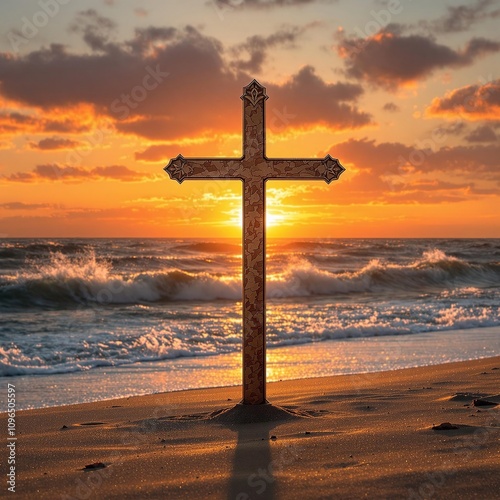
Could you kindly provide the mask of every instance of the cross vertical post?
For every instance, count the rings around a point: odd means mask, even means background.
[[[322,180],[328,183],[339,178],[344,169],[338,160],[327,155],[322,159],[267,159],[265,152],[265,102],[268,98],[265,87],[255,80],[243,88],[243,156],[239,158],[185,158],[180,154],[175,158],[171,159],[165,169],[171,178],[181,183],[187,178],[196,179],[240,179],[243,183],[243,371],[243,404],[255,405],[267,403],[266,396],[266,344],[265,340],[266,320],[265,289],[266,278],[265,267],[266,248],[265,201],[265,184],[268,179],[280,179],[295,180],[299,179]]]
[[[249,171],[258,174],[243,180],[243,377],[243,404],[266,404],[266,350],[265,335],[266,319],[265,296],[265,255],[266,251],[265,236],[265,178],[256,171],[265,158],[265,100],[268,98],[263,87],[254,81],[245,90],[241,97],[243,101],[243,157]]]

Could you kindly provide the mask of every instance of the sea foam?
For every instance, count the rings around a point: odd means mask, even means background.
[[[163,270],[132,274],[114,273],[110,262],[104,259],[97,259],[93,250],[84,253],[70,256],[59,252],[51,253],[48,261],[43,263],[32,262],[24,269],[0,282],[0,307],[11,305],[61,307],[72,304],[85,303],[112,304],[134,304],[179,301],[192,301],[241,300],[241,276],[206,272],[188,272],[172,267]],[[268,275],[267,282],[267,298],[286,298],[403,291],[419,293],[457,286],[481,286],[496,285],[500,279],[500,263],[472,263],[447,255],[440,250],[430,250],[414,261],[404,264],[393,263],[378,259],[373,259],[363,267],[355,271],[334,272],[323,269],[309,260],[291,257],[283,271]]]

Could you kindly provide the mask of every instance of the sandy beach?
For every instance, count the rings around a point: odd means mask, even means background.
[[[245,407],[239,406],[240,387],[185,391],[18,412],[16,416],[16,498],[60,499],[187,498],[245,499],[334,498],[500,498],[500,406],[480,402],[499,403],[500,357],[369,374],[348,375],[272,383],[268,387],[269,406]],[[441,430],[431,428],[449,422],[453,428]],[[9,494],[5,478],[1,496]],[[5,412],[2,416],[2,428],[7,429]]]

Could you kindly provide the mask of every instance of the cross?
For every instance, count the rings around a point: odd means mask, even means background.
[[[337,179],[344,170],[338,160],[328,155],[322,159],[268,159],[265,154],[265,102],[268,98],[265,87],[254,80],[243,89],[243,154],[241,158],[185,158],[180,154],[169,162],[164,169],[171,178],[181,183],[186,179],[240,179],[243,183],[243,398],[242,404],[258,405],[266,403],[266,366],[265,319],[266,315],[265,298],[265,255],[266,251],[265,238],[265,184],[268,179],[314,179],[329,182]]]

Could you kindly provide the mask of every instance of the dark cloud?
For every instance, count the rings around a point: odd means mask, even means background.
[[[468,142],[494,142],[497,140],[497,136],[492,126],[487,125],[483,125],[476,128],[468,134],[465,138]]]
[[[140,30],[132,41],[119,46],[111,44],[98,44],[103,49],[89,55],[69,54],[61,45],[52,45],[48,48],[33,52],[24,57],[13,58],[8,54],[0,54],[0,73],[1,91],[4,96],[28,105],[52,109],[86,103],[93,105],[98,113],[107,115],[121,122],[118,130],[154,137],[166,138],[194,134],[209,127],[233,130],[241,123],[235,112],[231,120],[224,105],[232,93],[237,98],[247,77],[236,77],[229,72],[221,56],[222,48],[217,40],[203,36],[193,28],[189,27],[182,31],[171,29],[158,29]],[[156,42],[172,36],[169,44],[158,45],[153,51]]]
[[[108,31],[114,27],[95,12],[91,10],[84,13],[79,33],[83,35],[91,50],[89,54],[75,54],[56,44],[15,58],[9,53],[0,54],[0,92],[4,97],[49,113],[82,105],[88,106],[97,117],[104,116],[111,118],[118,132],[141,136],[149,139],[171,141],[200,134],[235,133],[241,131],[241,89],[253,79],[244,69],[245,63],[240,62],[240,69],[236,69],[228,59],[226,50],[219,40],[205,35],[191,26],[181,29],[167,27],[138,29],[132,39],[118,44],[112,41]],[[370,122],[370,117],[357,109],[356,102],[363,91],[359,85],[344,83],[329,83],[316,76],[312,68],[307,68],[294,75],[282,85],[269,86],[270,103],[281,113],[287,105],[284,95],[301,103],[290,103],[295,107],[293,127],[309,127],[316,121],[333,129],[360,127]],[[245,50],[258,55],[247,63],[248,67],[256,66],[269,48],[293,42],[301,31],[290,27],[268,37],[254,37],[246,41]],[[68,124],[68,130],[64,130],[65,123],[56,120],[46,125],[46,130],[55,133],[70,132],[72,124]],[[319,105],[320,96],[328,100],[325,106]],[[283,125],[281,117],[275,124]]]
[[[253,72],[260,72],[267,56],[268,49],[281,45],[285,45],[289,48],[293,48],[295,40],[304,31],[302,29],[295,27],[282,29],[271,35],[266,37],[259,35],[255,35],[250,37],[243,43],[233,48],[233,52],[239,56],[246,51],[250,57],[246,60],[236,60],[233,64],[238,70]]]
[[[239,10],[250,9],[267,9],[279,7],[301,6],[316,3],[333,3],[339,0],[212,0],[207,3],[212,4],[221,9]]]
[[[73,149],[82,145],[82,143],[74,140],[56,137],[51,137],[40,140],[38,143],[30,142],[30,148],[33,149],[44,150],[42,151],[49,150]]]
[[[499,4],[494,0],[476,0],[473,4],[467,5],[449,6],[445,15],[433,21],[419,23],[423,26],[429,29],[433,32],[446,33],[451,33],[467,31],[475,24],[486,19],[494,19],[500,17],[500,8],[491,9],[489,8]]]
[[[135,153],[135,159],[141,161],[148,161],[152,162],[161,161],[165,161],[178,155],[182,151],[184,156],[212,156],[210,152],[205,152],[199,155],[195,155],[191,153],[186,152],[186,147],[179,145],[165,145],[159,144],[150,146],[143,151]]]
[[[394,112],[396,112],[400,111],[400,107],[394,103],[393,102],[389,102],[385,104],[382,109],[385,111]]]
[[[435,98],[427,110],[427,114],[434,116],[455,116],[459,115],[465,119],[486,119],[497,120],[500,114],[500,78],[483,84],[478,84],[470,85],[456,89],[448,93],[443,98]]]
[[[401,158],[407,157],[413,149],[412,147],[396,142],[391,143],[387,142],[376,144],[374,140],[363,139],[359,140],[355,139],[351,139],[331,147],[331,155],[347,161],[364,170],[377,172],[381,175],[385,175],[391,173],[401,173],[400,168],[402,164]],[[327,154],[322,152],[321,155]]]
[[[315,74],[314,67],[306,66],[282,85],[268,85],[267,90],[271,97],[268,102],[267,111],[267,125],[273,130],[281,130],[288,127],[299,129],[317,124],[321,124],[335,129],[352,128],[357,128],[371,123],[371,117],[366,113],[361,112],[352,104],[364,93],[361,86],[348,83],[327,83]]]
[[[443,147],[435,151],[429,149],[416,147],[411,149],[405,154],[399,157],[399,171],[403,171],[407,168],[410,171],[419,173],[440,172],[451,174],[457,177],[468,175],[486,180],[494,178],[498,179],[498,173],[500,166],[500,145],[469,145],[467,146]]]
[[[110,41],[116,29],[116,23],[110,19],[99,15],[95,9],[89,9],[79,13],[75,21],[70,27],[70,32],[78,33],[83,35],[83,39],[93,51],[105,51],[112,47]]]
[[[471,196],[488,194],[500,196],[500,191],[493,186],[489,188],[477,185],[477,181],[498,183],[498,173],[500,166],[500,146],[490,145],[443,147],[436,151],[409,146],[401,143],[377,143],[373,140],[356,140],[352,139],[332,146],[329,150],[318,153],[319,157],[327,153],[339,158],[343,164],[354,171],[354,175],[343,180],[342,188],[335,192],[339,202],[353,203],[373,201],[390,203],[405,202],[420,202],[459,201]],[[438,179],[444,174],[462,180],[452,184]]]
[[[500,43],[495,41],[482,38],[473,38],[466,45],[464,49],[457,51],[438,43],[431,38],[418,35],[405,35],[392,31],[384,30],[373,36],[365,39],[356,37],[348,38],[342,32],[338,36],[338,43],[337,48],[339,55],[345,59],[346,75],[388,88],[415,82],[428,76],[437,69],[448,68],[458,68],[471,65],[477,58],[500,50]]]
[[[77,133],[88,132],[92,129],[89,124],[78,121],[75,119],[70,119],[66,118],[61,120],[47,119],[42,119],[40,123],[40,131],[51,133]]]
[[[28,130],[35,130],[37,127],[37,120],[32,116],[19,113],[15,112],[8,113],[0,112],[0,133],[5,134],[11,134],[19,132],[25,132]]]
[[[173,27],[158,27],[150,26],[146,28],[136,28],[134,38],[125,42],[127,48],[133,53],[141,56],[146,54],[159,44],[175,40],[179,35],[179,31]]]
[[[135,153],[135,160],[150,162],[167,161],[181,153],[187,157],[207,157],[220,156],[220,150],[223,141],[219,139],[206,142],[187,144],[157,144],[149,146],[143,151]]]
[[[130,182],[136,182],[153,179],[155,176],[134,171],[125,166],[120,165],[102,166],[91,168],[74,167],[55,164],[46,164],[42,165],[37,165],[31,172],[20,172],[0,177],[0,181],[20,182],[27,183],[41,181],[55,181],[59,180],[65,182],[82,182],[92,180],[116,180]]]
[[[48,208],[54,208],[56,205],[44,203],[40,204],[35,204],[20,202],[10,202],[8,203],[4,203],[0,204],[0,208],[8,210],[36,210]]]
[[[444,147],[435,152],[426,155],[426,159],[419,166],[417,161],[417,169],[426,170],[431,169],[435,171],[448,172],[454,172],[454,175],[458,176],[462,173],[470,174],[478,178],[482,178],[489,179],[494,178],[499,179],[500,163],[500,145],[475,145],[469,146]]]
[[[90,131],[89,125],[75,119],[67,118],[59,118],[54,119],[50,114],[44,115],[35,114],[31,115],[14,112],[0,112],[0,133],[7,135],[12,134],[41,133],[45,132],[50,133],[78,133]]]
[[[461,120],[453,122],[441,124],[434,132],[436,133],[437,137],[439,137],[447,135],[456,136],[465,132],[467,128],[467,126],[465,122]]]

